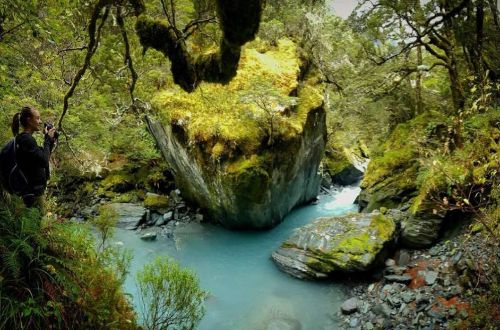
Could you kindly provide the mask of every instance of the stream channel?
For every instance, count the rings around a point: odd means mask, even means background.
[[[183,266],[195,271],[200,280],[201,287],[210,293],[205,303],[206,312],[198,328],[202,330],[307,329],[338,329],[340,321],[337,316],[340,304],[346,299],[344,285],[332,282],[315,282],[296,279],[280,271],[271,260],[271,253],[298,228],[319,217],[345,214],[358,209],[353,203],[359,192],[359,187],[343,187],[329,195],[320,195],[318,204],[305,206],[292,210],[280,225],[268,231],[248,232],[229,231],[217,225],[193,223],[178,225],[173,238],[158,237],[156,241],[150,242],[142,241],[135,232],[117,228],[114,240],[121,243],[134,254],[130,271],[125,283],[125,291],[131,294],[136,308],[140,315],[140,305],[136,290],[135,277],[136,273],[145,264],[159,255],[167,255],[175,259]]]

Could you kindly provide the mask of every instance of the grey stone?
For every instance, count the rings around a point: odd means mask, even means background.
[[[136,227],[145,219],[146,210],[143,206],[139,204],[129,203],[112,203],[108,204],[118,213],[118,218],[116,226],[122,228],[132,227]]]
[[[389,322],[386,318],[382,317],[380,317],[376,319],[376,324],[379,328],[383,329],[387,328]]]
[[[410,291],[406,291],[401,294],[401,296],[402,300],[406,303],[409,303],[416,299],[415,298],[414,294]]]
[[[385,303],[381,303],[383,304],[379,304],[373,307],[372,310],[376,315],[383,315],[387,317],[389,317],[392,313],[393,312],[391,308]]]
[[[426,271],[424,275],[424,278],[427,285],[433,285],[435,282],[438,276],[438,273],[434,271]]]
[[[387,274],[402,275],[407,269],[407,267],[392,266],[385,268],[385,273]]]
[[[283,142],[283,148],[270,149],[268,161],[255,166],[256,170],[249,175],[238,173],[228,176],[226,171],[219,171],[219,162],[212,162],[208,159],[200,160],[200,146],[191,145],[177,134],[168,122],[163,123],[147,119],[148,127],[164,157],[174,172],[177,186],[199,205],[203,205],[211,219],[216,219],[224,226],[237,229],[266,229],[279,224],[291,209],[316,197],[320,187],[321,177],[318,173],[319,165],[324,153],[326,142],[326,113],[324,107],[320,106],[316,109],[305,109],[308,113],[303,126],[295,138]],[[243,155],[233,161],[239,161],[254,155]],[[293,150],[294,154],[286,154]]]
[[[173,217],[173,212],[171,211],[169,211],[164,214],[163,215],[163,219],[166,221],[170,221]]]
[[[359,321],[359,319],[357,318],[352,318],[349,323],[349,326],[353,328],[354,328],[358,327]]]
[[[202,222],[204,218],[202,214],[195,214],[194,219],[196,222],[200,223]]]
[[[454,255],[452,259],[452,263],[455,265],[461,260],[462,256],[463,255],[461,251],[460,251]]]
[[[409,253],[405,250],[400,250],[397,258],[396,262],[398,266],[407,266],[410,262],[411,258]]]
[[[151,241],[156,240],[157,236],[157,233],[155,232],[147,232],[149,233],[141,234],[140,238],[143,240],[147,241]]]
[[[384,278],[385,280],[390,282],[405,283],[409,283],[412,281],[412,277],[408,275],[385,275]]]
[[[342,303],[341,308],[342,313],[348,315],[353,313],[357,311],[359,307],[359,300],[356,298],[354,297],[347,300]]]
[[[439,218],[410,216],[402,221],[401,226],[401,242],[406,246],[413,248],[429,247],[437,239],[443,220],[444,219]]]
[[[461,294],[463,290],[460,286],[456,285],[448,288],[444,293],[444,298],[449,299],[453,297]]]
[[[434,310],[432,309],[427,312],[427,313],[429,316],[435,319],[442,320],[446,319],[446,314],[440,310],[438,309]]]
[[[385,266],[389,267],[394,266],[395,266],[396,262],[392,259],[387,259],[385,262]]]
[[[394,223],[391,219],[381,215],[361,213],[343,216],[319,218],[308,224],[295,230],[292,236],[282,244],[280,248],[272,253],[273,261],[284,271],[294,276],[302,278],[312,278],[329,276],[335,272],[344,272],[365,271],[373,268],[385,253],[387,247],[396,234],[396,228]]]
[[[366,322],[364,325],[364,329],[369,330],[373,330],[374,328],[373,324],[370,322]]]
[[[442,248],[440,246],[436,245],[434,246],[428,251],[431,256],[435,256],[439,255],[442,251]]]
[[[401,299],[396,295],[392,296],[388,296],[388,302],[394,307],[399,307],[401,304]]]

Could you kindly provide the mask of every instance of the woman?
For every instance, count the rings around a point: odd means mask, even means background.
[[[54,140],[55,128],[51,128],[50,130],[44,129],[44,143],[43,147],[39,147],[32,134],[39,130],[41,123],[40,114],[38,110],[30,106],[23,106],[20,112],[14,114],[12,125],[12,131],[16,139],[16,159],[18,165],[25,175],[28,182],[28,192],[22,197],[26,207],[38,207],[43,212],[43,196],[49,176],[49,162],[50,154],[54,145]],[[19,134],[20,127],[24,130]]]

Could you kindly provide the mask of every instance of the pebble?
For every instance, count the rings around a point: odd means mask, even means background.
[[[390,282],[404,283],[408,283],[411,282],[412,278],[411,276],[407,275],[386,275],[385,274],[384,279]]]
[[[355,297],[354,297],[344,301],[345,302],[341,305],[341,309],[342,313],[348,315],[353,313],[357,311],[358,309],[359,304],[359,300]]]
[[[409,264],[411,259],[410,256],[410,254],[405,250],[400,250],[399,253],[397,260],[397,265],[401,266],[405,266]]]
[[[373,324],[370,322],[366,322],[364,325],[364,329],[369,330],[373,330],[374,328]]]
[[[434,271],[428,271],[426,272],[425,273],[424,278],[427,285],[431,285],[434,284],[438,276],[438,273]]]

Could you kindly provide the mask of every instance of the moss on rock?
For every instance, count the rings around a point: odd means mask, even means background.
[[[361,185],[363,190],[360,196],[360,206],[367,211],[375,210],[382,206],[390,208],[398,207],[408,202],[417,195],[419,187],[417,181],[421,165],[419,161],[420,153],[424,146],[444,143],[441,139],[441,130],[447,127],[449,119],[437,112],[427,112],[406,123],[400,124],[395,128],[390,137],[382,146],[378,153],[370,162]]]
[[[147,193],[143,203],[146,208],[154,210],[164,209],[168,207],[169,205],[169,200],[168,196],[150,193]]]
[[[291,271],[292,275],[302,274],[306,277],[316,277],[329,276],[336,272],[365,271],[375,266],[382,261],[385,249],[393,239],[396,231],[396,226],[390,215],[383,215],[378,213],[370,214],[355,214],[339,217],[319,218],[312,223],[300,228],[287,240],[281,246],[273,255],[274,259],[282,269],[295,269],[298,273]],[[279,264],[288,259],[288,265]],[[279,257],[286,255],[287,259]]]

